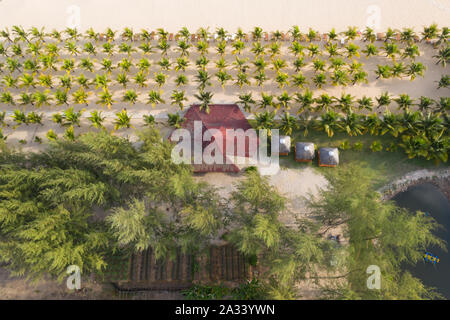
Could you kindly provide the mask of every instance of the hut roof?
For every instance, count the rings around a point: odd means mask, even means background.
[[[241,169],[234,163],[229,164],[228,158],[233,156],[232,150],[226,150],[226,145],[234,145],[234,155],[237,155],[237,140],[232,136],[226,136],[226,129],[241,129],[245,131],[252,128],[242,112],[236,104],[209,104],[210,110],[209,114],[201,110],[197,103],[189,108],[184,116],[185,121],[183,122],[182,127],[190,131],[192,140],[194,137],[194,125],[195,121],[202,121],[202,136],[206,130],[217,129],[221,133],[213,134],[211,141],[201,141],[202,145],[202,154],[206,147],[218,139],[222,140],[218,145],[223,158],[223,164],[194,164],[194,172],[223,172],[228,171],[237,172]],[[254,151],[250,149],[250,142],[245,145],[245,157],[251,157]],[[259,142],[256,139],[256,144]]]
[[[313,160],[315,155],[315,148],[313,143],[309,142],[298,142],[297,141],[295,150],[296,152],[295,156],[296,160]]]
[[[279,139],[279,152],[282,153],[288,153],[290,152],[291,144],[291,140],[290,136],[280,136]]]
[[[337,148],[320,148],[319,150],[320,164],[327,165],[338,165],[339,163],[339,153]]]

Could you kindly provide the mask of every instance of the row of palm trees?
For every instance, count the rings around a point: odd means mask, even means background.
[[[297,107],[299,113],[306,112],[321,112],[331,110],[341,110],[346,111],[352,109],[371,111],[390,106],[392,102],[396,103],[399,109],[405,110],[417,106],[421,111],[436,110],[440,112],[447,112],[450,107],[449,97],[442,97],[437,101],[425,96],[415,99],[411,98],[408,94],[401,94],[395,97],[385,92],[374,98],[365,96],[357,99],[350,94],[342,93],[340,97],[330,96],[327,92],[314,97],[312,90],[307,89],[290,94],[285,90],[278,95],[262,92],[259,99],[253,96],[251,92],[239,94],[237,102],[248,112],[256,108],[272,108],[288,110],[292,107]],[[70,93],[69,88],[58,89],[53,93],[49,90],[22,91],[18,98],[9,91],[5,90],[0,93],[0,102],[6,105],[14,106],[19,105],[24,106],[31,105],[38,107],[56,105],[56,106],[77,104],[86,106],[93,100],[89,98],[92,94],[97,97],[95,103],[111,109],[112,104],[127,102],[130,106],[142,102],[142,95],[146,96],[145,103],[153,105],[169,103],[178,107],[183,110],[189,99],[185,90],[173,89],[167,102],[161,90],[151,90],[145,93],[131,89],[125,90],[118,100],[108,89],[106,80],[100,77],[97,81],[96,87],[101,90],[97,92],[86,90],[88,84]],[[194,96],[206,109],[211,102],[214,94],[205,90],[206,85],[199,86],[199,90]]]
[[[447,162],[450,145],[450,139],[448,133],[449,119],[447,114],[423,113],[416,111],[405,110],[402,114],[396,115],[387,110],[381,118],[376,114],[362,115],[349,110],[344,114],[331,111],[324,112],[319,118],[302,117],[298,120],[287,112],[283,114],[280,121],[275,121],[276,112],[264,112],[255,114],[256,129],[270,129],[279,128],[285,135],[291,135],[297,131],[302,131],[305,137],[312,130],[322,131],[332,138],[336,132],[343,132],[351,136],[357,136],[367,134],[375,136],[381,136],[388,134],[397,139],[399,143],[392,142],[389,148],[393,152],[399,147],[403,148],[409,158],[421,157],[438,162]],[[374,151],[380,151],[380,143],[378,142],[370,147]]]
[[[436,23],[429,26],[425,26],[421,32],[417,33],[411,28],[396,29],[388,28],[385,33],[376,34],[372,28],[367,27],[361,32],[355,27],[349,26],[346,31],[338,32],[333,28],[327,33],[321,34],[317,31],[311,28],[302,33],[298,26],[293,26],[289,31],[285,32],[278,30],[271,32],[265,32],[261,27],[254,27],[252,31],[248,32],[244,32],[242,28],[238,28],[233,34],[221,27],[215,29],[215,31],[211,31],[207,28],[202,27],[193,33],[184,27],[174,34],[162,28],[152,31],[141,29],[140,32],[136,32],[131,28],[126,27],[121,32],[108,28],[103,32],[97,32],[91,28],[82,34],[74,28],[67,28],[63,31],[53,30],[47,33],[44,28],[39,29],[35,27],[30,28],[27,30],[18,25],[12,26],[10,31],[8,27],[0,31],[0,37],[9,42],[21,42],[40,41],[44,42],[48,37],[58,42],[65,40],[76,41],[80,39],[95,41],[105,41],[112,42],[120,36],[121,39],[127,41],[150,41],[156,38],[159,40],[174,40],[183,39],[187,41],[194,39],[207,41],[217,39],[221,41],[234,39],[259,41],[263,39],[278,41],[284,40],[301,41],[313,41],[322,39],[332,41],[337,41],[341,36],[347,39],[352,40],[359,38],[365,41],[374,42],[378,37],[382,37],[382,40],[388,42],[400,42],[409,43],[421,40],[438,40],[438,44],[447,42],[450,36],[450,32],[448,27],[439,28]]]
[[[0,56],[23,58],[27,55],[35,57],[45,54],[53,55],[58,57],[65,54],[72,56],[84,55],[90,57],[100,55],[106,55],[110,57],[114,54],[125,54],[130,57],[133,53],[139,52],[143,55],[150,55],[158,50],[162,56],[167,56],[169,52],[174,51],[179,53],[179,57],[188,57],[194,50],[204,57],[210,53],[211,45],[206,41],[201,40],[194,44],[183,40],[178,40],[173,48],[166,40],[161,40],[154,46],[148,42],[142,42],[139,46],[127,42],[113,43],[107,42],[101,45],[91,42],[87,42],[78,46],[76,42],[66,41],[60,44],[50,42],[46,43],[36,42],[25,43],[23,48],[20,43],[5,44],[0,41]],[[413,60],[420,55],[419,47],[414,43],[409,43],[402,47],[393,42],[385,42],[380,47],[369,41],[361,51],[359,46],[352,42],[342,45],[330,42],[322,47],[314,43],[304,44],[294,40],[288,47],[290,53],[295,57],[299,57],[307,55],[314,57],[327,55],[331,57],[337,56],[359,57],[361,52],[367,57],[376,56],[384,56],[393,59],[399,57],[404,59],[408,58]],[[227,52],[227,48],[231,49],[231,55],[239,56],[247,49],[257,57],[268,55],[273,58],[281,53],[282,45],[279,41],[268,44],[264,44],[260,42],[253,42],[251,47],[246,47],[246,43],[236,39],[229,44],[224,40],[217,43],[213,48],[218,55],[223,56]],[[439,47],[439,51],[444,50],[449,44]]]
[[[144,58],[134,65],[129,59],[125,58],[113,66],[111,60],[105,59],[100,63],[103,74],[94,74],[94,62],[89,59],[83,59],[77,66],[73,60],[65,59],[59,70],[66,71],[65,75],[53,77],[51,73],[41,72],[39,66],[28,60],[23,67],[8,60],[6,69],[10,72],[3,76],[0,85],[7,88],[27,87],[26,88],[39,86],[52,89],[55,85],[65,88],[71,88],[72,84],[77,84],[86,88],[92,85],[104,87],[116,84],[125,87],[134,84],[140,87],[146,87],[152,79],[160,87],[167,83],[171,64],[177,72],[173,83],[179,86],[189,85],[189,79],[184,72],[189,65],[189,61],[184,58],[179,58],[175,63],[164,57],[156,63],[159,67],[151,77],[150,67],[151,63]],[[222,58],[215,63],[216,72],[211,74],[206,68],[206,64],[210,61],[199,59],[197,66],[197,72],[194,76],[194,81],[200,86],[210,85],[210,80],[215,79],[223,87],[229,83],[233,83],[241,88],[245,85],[251,86],[253,81],[259,87],[272,80],[281,88],[288,86],[301,88],[310,84],[320,89],[327,84],[344,86],[364,83],[368,83],[368,73],[364,70],[363,65],[355,60],[348,64],[340,58],[333,58],[329,64],[324,60],[315,59],[310,63],[314,72],[309,78],[301,71],[307,64],[302,59],[294,61],[293,66],[295,73],[287,72],[290,66],[285,59],[273,59],[269,65],[263,59],[257,59],[249,65],[246,59],[237,58],[231,65]],[[426,67],[420,62],[412,62],[406,65],[402,62],[394,62],[393,65],[378,65],[374,72],[378,79],[399,78],[408,77],[413,81],[418,75],[423,77]],[[72,72],[78,68],[84,71],[75,77]],[[111,72],[117,68],[120,72],[112,79]],[[130,75],[130,71],[134,66],[137,70],[134,76]],[[22,70],[23,74],[14,77],[13,72]],[[273,76],[267,73],[267,66],[270,66]],[[88,77],[83,73],[88,71]]]

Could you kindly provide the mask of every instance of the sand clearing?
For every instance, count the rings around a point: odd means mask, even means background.
[[[249,29],[257,25],[267,30],[286,30],[295,24],[304,29],[311,27],[323,32],[332,28],[343,29],[350,24],[361,28],[370,23],[383,30],[389,27],[399,28],[407,26],[419,28],[432,23],[445,24],[450,20],[450,2],[446,0],[349,0],[342,1],[330,0],[230,0],[137,0],[131,1],[109,0],[84,1],[62,0],[1,0],[0,5],[0,28],[17,24],[27,27],[34,26],[46,26],[47,29],[78,25],[79,30],[85,30],[90,27],[97,29],[131,27],[138,29],[145,27],[154,29],[162,27],[175,32],[184,26],[195,30],[200,27],[209,26],[213,29],[218,26],[233,30],[238,28]]]

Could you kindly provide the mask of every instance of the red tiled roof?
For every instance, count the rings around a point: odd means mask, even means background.
[[[252,128],[242,112],[236,104],[222,104],[218,105],[210,105],[210,113],[200,110],[199,105],[192,105],[184,116],[185,120],[182,125],[182,127],[188,129],[192,133],[194,129],[194,121],[201,121],[203,126],[202,129],[202,136],[206,130],[217,129],[222,134],[223,144],[218,143],[219,149],[222,149],[222,154],[225,155],[227,154],[226,148],[227,140],[229,144],[234,137],[226,137],[226,129],[241,129],[245,131]],[[204,164],[200,165],[194,165],[194,171],[200,172],[215,171],[232,171],[237,172],[241,170],[234,164],[226,164],[226,159],[224,156],[224,165],[217,164],[213,165]],[[216,140],[216,138],[213,134],[211,141],[203,141],[203,149]],[[249,144],[247,141],[245,149],[245,156],[249,158]],[[234,139],[234,154],[237,155],[237,139]],[[192,134],[192,139],[194,138]]]

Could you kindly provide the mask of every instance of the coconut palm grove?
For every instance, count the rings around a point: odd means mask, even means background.
[[[324,32],[292,26],[289,30],[202,28],[196,30],[136,29],[131,28],[80,31],[75,28],[48,30],[44,28],[15,25],[0,30],[0,267],[10,276],[31,283],[48,283],[68,296],[84,299],[150,299],[160,292],[167,299],[288,300],[305,299],[374,299],[379,300],[450,299],[444,283],[433,284],[415,273],[415,267],[425,265],[429,273],[448,267],[448,253],[431,262],[423,256],[446,248],[448,233],[440,234],[443,221],[437,221],[432,212],[412,211],[398,205],[392,198],[412,185],[424,182],[434,184],[448,198],[450,188],[448,167],[450,91],[450,32],[447,26],[432,24],[422,28],[388,28],[382,32],[354,27]],[[172,161],[173,130],[191,128],[192,121],[202,119],[206,127],[267,129],[270,137],[278,128],[283,149],[279,155],[280,171],[271,177],[262,174],[258,165],[242,167],[195,166]],[[78,266],[81,276],[81,288],[65,289],[68,266]],[[380,282],[370,280],[372,265]],[[0,298],[15,299],[4,291],[0,289]]]

